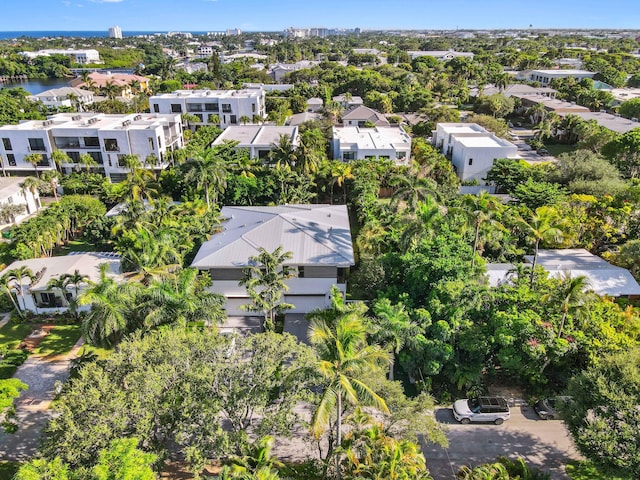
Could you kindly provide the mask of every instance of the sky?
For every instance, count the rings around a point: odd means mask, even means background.
[[[531,25],[535,28],[640,28],[640,0],[339,0],[20,0],[2,0],[0,19],[0,31],[36,31],[40,30],[85,31],[103,31],[114,25],[119,25],[123,31],[218,31],[230,28],[239,28],[245,31],[280,31],[292,26],[300,28],[311,27],[378,29],[457,29],[526,28]]]

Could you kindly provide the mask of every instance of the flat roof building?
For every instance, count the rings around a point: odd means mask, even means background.
[[[479,125],[471,123],[438,123],[435,131],[432,132],[432,144],[450,159],[458,176],[461,181],[476,180],[484,185],[486,176],[497,158],[518,158],[517,147],[511,143],[496,136]]]
[[[539,82],[542,86],[546,86],[550,84],[552,80],[562,78],[574,78],[579,81],[585,78],[593,78],[596,72],[585,71],[587,70],[561,69],[553,69],[551,70],[531,70],[527,72],[522,72],[516,76],[532,82]]]
[[[354,126],[345,126],[343,127],[333,127],[333,157],[346,162],[361,159],[388,159],[400,164],[407,164],[410,158],[411,150],[411,137],[399,126],[384,126],[369,128]]]
[[[92,49],[84,49],[80,50],[72,49],[45,49],[34,52],[26,51],[20,53],[24,56],[32,59],[40,56],[63,55],[71,58],[72,62],[79,64],[101,63],[98,50]]]
[[[280,138],[284,136],[288,138],[295,149],[300,143],[297,126],[252,125],[244,125],[242,126],[229,126],[225,130],[213,143],[213,145],[218,145],[228,142],[238,142],[237,148],[243,148],[248,150],[251,158],[267,159],[271,150],[280,142]]]
[[[262,89],[246,89],[244,90],[181,90],[152,96],[149,100],[150,110],[155,113],[170,114],[168,113],[179,114],[187,113],[196,119],[193,125],[214,125],[222,128],[243,123],[243,120],[249,119],[247,123],[257,123],[266,118],[265,93]]]
[[[168,153],[184,146],[180,115],[137,114],[60,113],[49,117],[44,121],[37,120],[25,121],[15,125],[7,125],[0,127],[0,154],[5,172],[31,174],[34,170],[41,171],[56,169],[51,156],[56,149],[65,152],[71,161],[60,166],[66,173],[83,166],[81,156],[88,153],[95,162],[94,170],[103,173],[113,181],[123,180],[128,170],[124,162],[126,155],[137,155],[142,163],[153,154],[157,160],[157,164],[146,166],[152,169],[164,169],[169,163]],[[40,161],[35,167],[24,158],[33,153],[41,155]]]

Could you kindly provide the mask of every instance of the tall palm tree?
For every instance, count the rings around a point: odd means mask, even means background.
[[[540,243],[544,242],[556,244],[561,242],[565,237],[565,222],[555,208],[547,206],[540,206],[534,212],[530,212],[529,219],[518,218],[518,223],[528,236],[534,243],[534,255],[531,269],[530,286],[533,287],[535,273]]]
[[[590,286],[590,282],[587,277],[583,276],[572,277],[569,273],[565,272],[560,279],[560,289],[546,297],[548,298],[552,295],[556,296],[560,301],[560,310],[562,314],[560,323],[556,337],[561,338],[562,334],[568,314],[572,312],[578,312],[587,306],[590,296],[586,292]]]
[[[60,173],[56,170],[48,170],[43,172],[41,177],[42,181],[49,183],[50,188],[55,200],[58,201],[57,188],[57,181],[60,177]]]
[[[6,275],[6,280],[21,298],[23,311],[27,311],[25,300],[25,291],[29,289],[25,286],[24,281],[26,278],[29,282],[29,286],[33,284],[36,280],[37,276],[31,269],[25,266],[23,266],[10,270]]]
[[[27,155],[24,157],[24,161],[31,164],[34,168],[35,174],[36,174],[36,178],[39,178],[38,163],[42,162],[43,158],[42,154],[38,153],[34,153]]]
[[[100,265],[100,281],[89,288],[81,295],[78,301],[79,305],[91,305],[91,309],[82,321],[82,329],[84,337],[88,342],[94,345],[112,345],[118,342],[131,326],[132,319],[130,315],[133,310],[134,303],[139,290],[139,285],[131,282],[119,284],[107,274],[110,267],[107,263]]]
[[[60,277],[64,283],[64,288],[67,289],[72,286],[74,290],[74,294],[68,302],[71,310],[77,318],[78,313],[78,309],[79,289],[82,284],[89,284],[90,280],[89,276],[80,273],[80,271],[76,268],[72,274],[65,274]]]
[[[287,167],[293,169],[296,167],[298,161],[298,157],[296,149],[293,145],[291,137],[287,135],[280,135],[278,142],[271,145],[271,149],[269,153],[269,158],[272,164],[276,164],[276,168],[283,168]]]
[[[62,301],[61,306],[68,306],[68,301],[66,295],[67,289],[67,285],[63,277],[59,277],[57,278],[51,277],[47,284],[47,288],[51,290],[58,290],[60,293]]]
[[[415,247],[420,239],[426,236],[432,236],[437,226],[442,220],[447,211],[445,207],[439,205],[433,197],[427,196],[425,201],[418,201],[415,211],[405,210],[402,221],[406,226],[400,237],[400,245],[403,251],[408,251]]]
[[[371,405],[385,413],[389,411],[384,399],[374,392],[363,379],[370,370],[389,362],[389,354],[378,345],[367,345],[366,340],[366,329],[363,317],[356,312],[349,311],[339,314],[335,319],[329,319],[321,315],[312,317],[309,333],[309,339],[318,357],[317,370],[325,380],[324,389],[311,421],[311,432],[317,439],[329,428],[335,431],[336,445],[340,445],[342,440],[342,422],[345,405]],[[335,417],[335,424],[331,421]]]
[[[119,87],[110,81],[107,81],[102,89],[106,97],[110,100],[115,100],[118,95],[121,91]]]
[[[224,192],[227,181],[227,173],[225,155],[230,155],[229,146],[224,144],[213,147],[208,147],[198,151],[193,155],[191,159],[184,164],[185,172],[185,181],[193,183],[199,188],[204,190],[205,197],[209,210],[211,207],[211,203],[217,203],[218,196],[218,192]]]
[[[403,304],[400,303],[393,305],[389,299],[384,298],[375,302],[373,306],[373,311],[376,318],[376,330],[373,337],[376,342],[390,349],[391,353],[388,380],[394,381],[394,366],[396,357],[407,341],[417,333],[417,325],[411,321],[410,317]]]
[[[345,182],[354,178],[351,167],[352,166],[347,163],[338,160],[331,163],[331,169],[330,173],[331,177],[330,183],[331,187],[331,195],[330,193],[331,203],[333,203],[333,199],[334,187],[336,184],[343,189],[343,203],[346,204],[347,190]]]
[[[15,282],[12,276],[11,272],[8,272],[0,278],[0,287],[4,293],[8,295],[16,311],[21,318],[23,318],[23,314],[21,310],[17,301],[17,297],[14,297],[14,292],[18,293],[14,287]]]
[[[98,162],[88,153],[82,153],[80,156],[80,163],[84,165],[87,173],[90,173],[91,169],[91,167],[98,165]]]
[[[500,223],[498,218],[500,214],[504,209],[503,204],[498,200],[487,192],[483,191],[476,195],[464,195],[462,199],[463,210],[465,213],[474,230],[473,254],[472,265],[475,266],[476,254],[479,250],[481,227],[487,222],[492,229],[505,231],[505,227]]]
[[[263,312],[265,330],[274,330],[276,317],[277,314],[295,307],[282,301],[284,294],[288,289],[285,281],[294,275],[289,267],[283,264],[292,257],[292,252],[284,252],[282,246],[278,246],[272,253],[260,246],[258,255],[249,258],[249,265],[243,269],[244,279],[238,283],[245,287],[253,303],[243,306],[248,310]]]
[[[67,153],[61,150],[55,150],[51,153],[51,157],[57,169],[62,173],[62,164],[67,164],[73,162],[67,154]]]

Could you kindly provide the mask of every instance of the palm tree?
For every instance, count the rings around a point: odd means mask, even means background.
[[[277,314],[295,307],[282,301],[284,294],[289,288],[284,281],[294,276],[290,268],[283,263],[292,258],[292,252],[283,252],[283,247],[279,246],[272,253],[260,246],[258,255],[249,258],[249,265],[242,269],[245,276],[238,284],[246,287],[247,292],[251,298],[253,303],[244,306],[247,310],[263,312],[265,330],[274,331]]]
[[[79,273],[81,272],[76,268],[72,274],[65,274],[60,278],[64,280],[66,290],[69,286],[73,286],[74,292],[72,299],[69,303],[75,311],[77,308],[79,295],[79,291],[80,285],[84,284],[88,284],[90,280],[89,276]]]
[[[115,100],[118,95],[121,91],[119,87],[111,82],[112,81],[107,81],[102,89],[106,97],[110,100]]]
[[[291,137],[287,135],[280,135],[278,142],[271,145],[271,149],[269,153],[269,158],[272,164],[276,164],[276,168],[285,168],[287,167],[292,169],[296,166],[298,159],[297,151],[293,145]]]
[[[82,153],[80,156],[80,163],[84,165],[87,173],[90,173],[91,169],[91,167],[98,165],[98,163],[93,156],[88,153]]]
[[[71,158],[67,154],[67,153],[61,150],[54,150],[51,155],[51,157],[54,162],[54,164],[58,170],[62,173],[62,164],[67,164],[72,162]]]
[[[8,272],[0,278],[0,287],[9,297],[15,309],[20,317],[24,318],[21,310],[17,301],[16,297],[14,297],[14,291],[17,291],[14,287],[15,283],[14,279],[12,276],[11,272]]]
[[[537,124],[542,122],[547,115],[547,111],[543,103],[537,103],[531,107],[526,111],[527,115],[531,117],[532,124]]]
[[[139,289],[138,284],[129,282],[119,284],[107,274],[110,268],[109,264],[105,263],[100,266],[100,281],[89,288],[81,295],[78,301],[78,305],[91,305],[91,309],[82,321],[82,329],[84,337],[88,342],[94,345],[112,345],[118,342],[130,327],[131,323],[130,313]]]
[[[219,125],[220,123],[220,116],[216,114],[210,114],[208,117],[208,123]]]
[[[209,327],[213,325],[222,323],[226,317],[223,306],[224,297],[205,290],[199,277],[199,272],[195,269],[190,268],[182,270],[172,278],[155,279],[145,291],[138,307],[144,314],[144,324],[148,328],[171,323],[186,325],[193,322],[202,322]]]
[[[228,145],[224,144],[213,147],[210,147],[197,151],[189,161],[185,163],[184,167],[186,171],[185,178],[185,182],[191,182],[199,188],[203,189],[208,207],[210,210],[213,196],[213,204],[217,203],[218,196],[218,192],[224,192],[226,185],[227,170],[226,165],[225,156],[231,153]]]
[[[414,211],[419,201],[424,201],[428,196],[438,198],[437,185],[432,179],[426,178],[422,172],[421,173],[415,164],[406,172],[397,174],[392,177],[389,183],[396,188],[391,199],[390,205],[397,210],[403,202],[410,211]]]
[[[476,254],[479,250],[481,227],[487,222],[493,230],[498,230],[505,231],[505,227],[496,218],[504,208],[502,203],[484,190],[477,195],[464,195],[462,199],[462,204],[468,219],[473,226],[474,230],[474,237],[472,266],[475,266]]]
[[[66,295],[67,289],[67,285],[63,277],[59,277],[57,278],[51,277],[47,284],[47,288],[51,290],[57,290],[60,292],[62,300],[62,306],[66,306],[68,303]]]
[[[585,293],[590,286],[590,281],[584,276],[579,276],[573,277],[566,271],[560,279],[560,290],[553,292],[545,298],[550,298],[552,295],[557,297],[560,301],[560,310],[562,313],[561,319],[557,334],[557,338],[561,338],[567,316],[570,312],[576,312],[586,307],[588,299],[591,297]]]
[[[354,178],[355,178],[352,173],[351,166],[347,163],[338,160],[331,163],[331,178],[330,182],[331,186],[331,193],[330,195],[331,203],[333,203],[334,187],[337,183],[338,187],[343,187],[343,203],[346,204],[347,190],[345,182]]]
[[[33,285],[37,277],[29,267],[22,266],[11,270],[6,275],[6,281],[16,292],[22,300],[22,307],[25,312],[27,310],[24,296],[26,288],[23,282],[26,278],[29,282],[29,285]]]
[[[408,209],[404,211],[405,214],[402,220],[406,225],[400,239],[400,245],[404,251],[408,251],[415,247],[419,239],[432,235],[435,229],[446,213],[446,208],[438,204],[436,200],[431,196],[427,196],[425,201],[418,201],[415,212],[412,212]]]
[[[129,273],[128,279],[140,282],[144,285],[148,285],[154,280],[173,277],[181,267],[183,258],[174,236],[167,230],[154,230],[138,225],[130,232],[135,234],[135,241],[134,245],[116,246],[116,250],[121,254],[121,267],[123,271]]]
[[[564,229],[565,223],[556,209],[548,206],[540,206],[534,212],[530,212],[528,221],[521,218],[518,219],[518,223],[523,229],[529,238],[533,239],[534,243],[534,255],[531,269],[530,286],[533,287],[536,266],[540,243],[542,242],[555,243],[560,243],[565,237]]]
[[[390,299],[384,298],[375,302],[373,306],[373,311],[376,317],[376,331],[373,336],[376,342],[391,350],[389,377],[390,382],[394,380],[394,365],[396,357],[407,341],[417,333],[417,325],[411,321],[408,313],[402,303],[392,305]]]
[[[27,155],[24,157],[24,161],[31,164],[34,168],[35,172],[37,178],[39,178],[39,173],[37,168],[39,163],[42,162],[43,158],[42,154],[38,153],[34,153]]]
[[[247,116],[248,115],[243,115],[238,119],[241,124],[246,125],[247,123],[251,123],[252,121],[251,117]]]
[[[389,354],[378,345],[367,345],[366,340],[366,329],[363,317],[356,311],[347,310],[343,313],[334,309],[337,316],[330,320],[326,314],[310,315],[311,323],[308,335],[311,343],[318,357],[317,370],[325,380],[324,390],[311,420],[311,432],[317,439],[329,428],[335,431],[336,445],[340,445],[342,440],[342,420],[345,405],[371,405],[386,413],[390,413],[384,400],[363,381],[363,377],[371,370],[382,364],[389,364]],[[332,426],[332,417],[336,419]],[[339,466],[339,457],[336,462]]]

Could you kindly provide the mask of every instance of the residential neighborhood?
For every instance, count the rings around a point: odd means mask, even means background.
[[[25,0],[32,17],[8,2],[0,24],[0,480],[212,479],[229,480],[463,480],[634,480],[640,477],[640,394],[640,30],[632,23],[640,8],[629,0],[615,0],[595,13],[578,3],[500,6],[502,11],[460,0],[447,4],[376,5],[362,2],[284,5],[268,1],[247,3],[146,0],[67,2],[41,19],[33,0]]]

